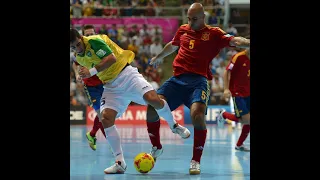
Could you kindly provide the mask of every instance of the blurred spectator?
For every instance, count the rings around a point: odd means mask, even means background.
[[[149,76],[150,77],[145,77],[147,80],[152,86],[155,90],[158,90],[159,88],[159,84],[155,81]]]
[[[128,46],[128,50],[130,50],[134,52],[136,54],[138,54],[139,47],[136,45],[136,39],[134,38],[133,37],[132,41]]]
[[[223,83],[223,78],[218,76],[214,76],[213,80],[210,82],[212,83],[211,86],[211,93],[212,97],[211,102],[214,104],[219,104],[221,105],[226,103],[223,99],[223,90],[224,92]]]
[[[82,2],[79,0],[75,0],[72,5],[73,18],[81,18],[82,16]]]
[[[226,33],[227,33],[233,36],[238,36],[238,31],[237,30],[233,25],[231,21],[229,21],[228,26],[227,30],[226,28]]]
[[[216,72],[218,76],[223,78],[223,75],[226,68],[226,61],[221,61],[219,66],[216,68]]]
[[[145,36],[143,35],[150,34],[151,36],[151,31],[149,30],[147,25],[145,24],[143,24],[143,26],[139,31],[140,36]]]
[[[220,20],[216,15],[217,14],[213,12],[211,16],[210,15],[208,22],[209,20],[208,24],[211,25],[216,25],[220,24],[220,23],[219,19]]]
[[[150,50],[151,57],[153,57],[157,55],[161,52],[163,48],[162,44],[160,44],[160,39],[158,38],[157,37],[152,45],[151,43]]]
[[[96,0],[94,3],[94,16],[102,16],[103,14],[103,7],[104,9],[103,5],[103,1],[101,0]]]
[[[146,35],[142,36],[143,40],[142,39],[142,44],[149,45],[153,44],[152,43],[152,40],[149,34],[144,34]]]
[[[93,16],[94,8],[94,1],[92,0],[86,0],[88,1],[84,2],[83,7],[83,16],[86,17]]]
[[[153,68],[153,66],[149,65],[147,65],[147,67],[145,71],[145,75],[148,77],[151,77],[152,80],[158,83],[160,83],[160,77],[158,73],[157,69]]]
[[[113,24],[112,26],[108,31],[108,36],[111,40],[117,44],[119,44],[118,37],[118,31],[116,25],[117,24]]]
[[[143,43],[139,48],[139,52],[138,52],[140,56],[143,52],[147,57],[148,57],[152,56],[150,54],[150,45],[149,44],[145,44]]]
[[[149,1],[147,5],[147,9],[145,11],[145,16],[155,16],[156,14],[155,9],[153,3]]]
[[[103,34],[107,35],[108,33],[108,31],[105,24],[102,24],[98,32],[98,34]]]
[[[128,36],[132,38],[134,36],[135,36],[139,35],[139,31],[137,27],[137,25],[133,25],[129,31],[128,34]]]
[[[212,63],[213,67],[212,68],[216,69],[217,68],[221,65],[219,64],[225,60],[219,55],[221,54],[217,54],[217,56],[213,58]]]

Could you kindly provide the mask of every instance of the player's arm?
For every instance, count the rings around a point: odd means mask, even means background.
[[[98,39],[90,39],[89,42],[96,55],[101,59],[101,62],[89,70],[91,76],[92,76],[104,70],[109,68],[110,66],[116,62],[116,58],[112,52],[111,48],[102,40]]]
[[[182,25],[177,31],[174,37],[170,42],[166,44],[160,53],[151,59],[150,64],[150,65],[154,65],[156,67],[161,63],[163,62],[163,58],[164,58],[169,55],[176,51],[179,48],[180,44],[180,38],[183,33],[183,31],[181,29]]]
[[[82,80],[79,74],[79,71],[80,65],[78,64],[74,61],[72,65],[73,70],[75,74],[76,79],[78,82],[82,82],[80,81]]]
[[[247,39],[243,37],[235,37],[231,39],[229,43],[230,46],[234,46],[240,48],[249,48],[250,46],[250,39]]]
[[[219,42],[220,48],[229,47],[247,48],[251,47],[250,46],[250,39],[247,39],[243,37],[235,37],[228,34],[226,32],[219,28],[212,28],[212,29],[216,34],[217,35],[220,42],[220,44]]]
[[[237,57],[233,57],[232,59],[226,68],[223,75],[224,92],[224,98],[228,99],[229,97],[230,99],[231,93],[229,88],[230,86],[231,71],[233,70],[236,60]]]
[[[179,46],[173,45],[171,40],[170,42],[165,45],[165,46],[159,54],[155,56],[157,59],[162,59],[171,54],[177,50]]]

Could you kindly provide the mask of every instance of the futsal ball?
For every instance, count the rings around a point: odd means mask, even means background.
[[[141,173],[147,173],[153,169],[154,165],[154,161],[153,157],[149,154],[144,152],[140,153],[134,158],[134,166],[137,171]]]

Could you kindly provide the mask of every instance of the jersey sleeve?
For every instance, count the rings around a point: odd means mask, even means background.
[[[234,55],[229,63],[226,68],[226,70],[232,71],[234,68],[238,63],[236,63],[238,59],[242,57],[243,56],[239,56],[237,53],[236,55]]]
[[[102,40],[100,39],[90,39],[89,42],[96,55],[101,59],[102,59],[107,56],[111,54],[112,52],[111,48]]]
[[[219,28],[215,28],[213,29],[215,32],[215,36],[216,34],[219,44],[219,46],[220,48],[231,47],[230,45],[230,41],[235,37],[231,35],[226,33],[226,32]]]
[[[182,28],[184,25],[180,26],[172,40],[172,45],[179,46],[180,46],[180,37],[183,35]]]

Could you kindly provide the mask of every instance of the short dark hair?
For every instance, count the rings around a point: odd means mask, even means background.
[[[91,29],[95,29],[96,28],[92,25],[88,24],[87,26],[86,24],[83,28],[83,30]]]
[[[74,40],[75,42],[77,38],[81,38],[81,36],[78,31],[78,30],[71,28],[70,31],[70,43],[74,42]]]

